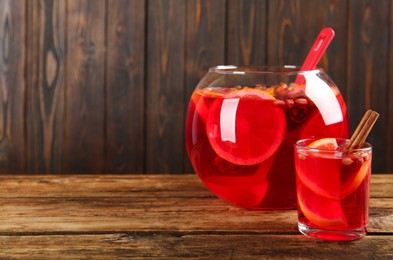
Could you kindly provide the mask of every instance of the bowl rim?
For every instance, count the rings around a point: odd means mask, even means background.
[[[218,65],[209,68],[209,72],[223,74],[243,75],[246,74],[277,74],[277,75],[281,74],[292,75],[308,73],[317,73],[324,72],[322,68],[318,67],[314,69],[301,71],[301,66],[295,65],[268,65],[264,66],[248,65]]]

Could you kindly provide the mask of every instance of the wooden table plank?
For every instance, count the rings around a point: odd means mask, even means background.
[[[370,196],[374,198],[380,197],[389,198],[393,198],[393,188],[392,190],[393,184],[393,175],[391,174],[372,174],[370,188]]]
[[[290,234],[297,233],[297,214],[296,210],[276,211],[251,211],[233,207],[215,198],[167,198],[163,199],[149,198],[49,198],[36,198],[2,198],[0,210],[1,219],[0,232],[71,232],[77,232],[81,233],[94,232],[129,231],[155,231],[159,232],[166,231],[182,232],[203,231],[250,232],[263,233],[281,233]],[[393,199],[383,199],[379,198],[370,200],[370,216],[369,231],[381,233],[393,232]]]
[[[393,174],[372,176],[369,232],[367,236],[359,241],[347,243],[325,242],[307,238],[297,232],[297,214],[295,210],[279,211],[251,211],[234,207],[213,196],[202,184],[195,175],[84,175],[54,176],[0,176],[0,258],[56,259],[106,259],[136,257],[193,258],[259,258],[280,259],[285,257],[300,258],[327,258],[349,255],[354,258],[393,258],[393,190],[388,187],[392,184]]]
[[[197,197],[214,197],[214,195],[207,190],[195,175],[46,175],[18,176],[0,175],[0,197],[131,197]]]
[[[175,197],[214,197],[214,195],[207,190],[194,174],[176,175],[142,175],[31,175],[27,176],[21,175],[0,175],[0,197],[120,197],[134,196],[145,197],[155,197],[159,194],[166,197],[170,196]],[[371,180],[371,197],[376,198],[393,198],[393,174],[373,174]],[[19,193],[23,190],[23,194]]]
[[[44,176],[22,177],[18,176],[0,177],[0,190],[2,225],[0,225],[0,232],[100,232],[123,231],[174,231],[181,232],[204,231],[253,232],[274,233],[297,233],[297,216],[296,211],[250,211],[234,207],[211,195],[202,185],[194,175],[184,176],[163,176],[157,175],[141,176],[92,176]],[[373,192],[370,201],[370,232],[393,232],[393,198],[373,198]],[[380,191],[379,187],[375,185],[375,190]],[[380,176],[373,177],[372,182]],[[393,192],[386,189],[388,194]]]
[[[77,232],[81,233],[94,232],[129,231],[185,232],[200,231],[256,232],[272,233],[281,232],[297,233],[296,221],[297,216],[295,211],[250,211],[233,207],[215,198],[172,198],[168,197],[163,199],[151,198],[124,198],[120,197],[106,198],[36,198],[2,198],[0,210],[1,219],[0,232]]]
[[[359,241],[348,243],[330,242],[328,243],[309,239],[300,234],[296,235],[232,234],[188,234],[180,235],[167,233],[163,234],[116,233],[114,234],[70,235],[22,236],[18,237],[0,236],[0,258],[4,258],[75,259],[111,259],[136,257],[197,258],[221,258],[242,259],[247,258],[282,259],[286,256],[298,259],[330,259],[334,257],[338,259],[344,256],[354,259],[388,259],[393,257],[393,238],[384,236],[366,237]]]

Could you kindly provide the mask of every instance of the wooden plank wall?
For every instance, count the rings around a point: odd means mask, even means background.
[[[335,81],[344,95],[349,109],[352,131],[367,108],[376,109],[381,115],[368,140],[374,144],[373,171],[377,173],[393,172],[393,90],[390,86],[393,82],[393,1],[383,0],[185,0],[0,0],[0,172],[29,173],[176,173],[191,172],[184,145],[184,122],[188,101],[193,89],[208,67],[220,64],[300,64],[321,28],[328,25],[335,29],[337,35],[320,64]]]

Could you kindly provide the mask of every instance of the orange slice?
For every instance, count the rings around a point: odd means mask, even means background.
[[[234,92],[229,93],[224,97],[228,98],[232,98],[247,97],[251,99],[260,99],[271,100],[275,100],[275,97],[271,94],[268,92],[264,90],[245,87],[243,88],[238,90],[232,91]]]
[[[191,101],[195,104],[197,112],[198,112],[200,116],[203,121],[206,121],[208,110],[210,106],[214,99],[223,97],[225,93],[229,91],[228,89],[217,89],[213,90],[207,89],[203,89],[193,92],[193,93],[191,97]]]
[[[307,219],[315,225],[322,228],[337,229],[344,229],[347,225],[346,219],[339,200],[326,198],[326,197],[316,194],[300,183],[301,184],[297,184],[298,204],[301,211]]]
[[[347,180],[342,184],[341,197],[342,198],[344,198],[349,195],[357,189],[363,181],[367,174],[367,173],[371,171],[371,166],[370,168],[371,163],[371,159],[368,160],[363,162],[360,168],[357,173]]]
[[[338,146],[337,142],[335,138],[323,138],[315,141],[308,145],[307,147],[312,148],[327,150],[336,150]]]
[[[338,146],[335,138],[324,138],[315,141],[308,145],[307,148],[317,148],[326,150],[326,152],[319,153],[305,150],[307,156],[306,159],[301,159],[297,156],[295,157],[296,163],[296,169],[297,175],[303,184],[315,193],[330,199],[339,199],[340,197],[341,182],[340,173],[340,162],[334,162],[334,151]],[[336,160],[341,161],[338,157]]]
[[[219,156],[228,161],[238,165],[254,165],[262,162],[273,155],[280,146],[284,138],[286,130],[286,119],[282,108],[273,104],[276,98],[264,91],[250,88],[244,88],[239,90],[229,93],[222,98],[216,98],[210,108],[206,123],[206,130],[210,144],[214,150]]]

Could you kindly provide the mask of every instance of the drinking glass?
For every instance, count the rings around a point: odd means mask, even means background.
[[[297,140],[309,137],[340,137],[347,138],[349,133],[347,112],[344,100],[336,85],[323,69],[300,71],[297,66],[258,67],[219,66],[210,68],[192,93],[186,118],[186,148],[193,167],[197,175],[212,192],[223,200],[241,208],[254,209],[296,209],[296,190],[294,160],[294,145]]]
[[[298,227],[300,232],[307,236],[327,240],[341,241],[358,239],[366,235],[368,219],[370,174],[371,174],[372,146],[367,142],[357,149],[345,149],[349,139],[336,139],[337,148],[333,150],[323,146],[319,148],[312,145],[317,139],[305,139],[297,142],[295,146],[295,161],[297,181],[298,216]]]

